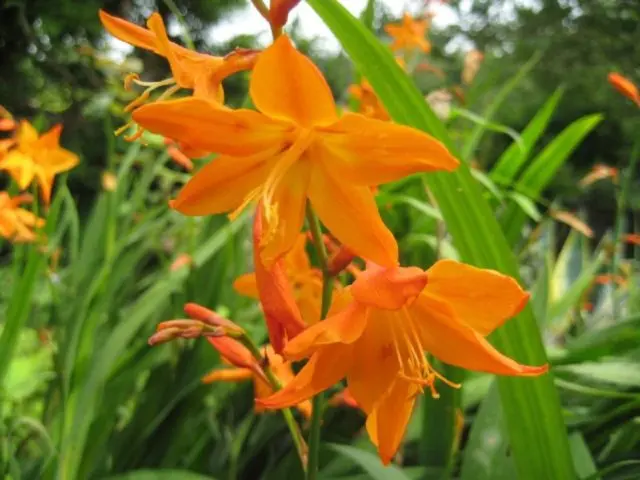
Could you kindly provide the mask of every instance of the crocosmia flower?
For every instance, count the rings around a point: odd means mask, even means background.
[[[44,201],[48,204],[50,200],[53,183],[55,175],[71,169],[79,163],[79,159],[75,154],[59,146],[59,139],[62,129],[62,125],[56,125],[47,132],[40,136],[33,126],[28,121],[21,121],[16,136],[5,145],[5,152],[0,158],[0,170],[7,170],[17,183],[20,189],[26,189],[35,179],[40,187]]]
[[[310,360],[293,380],[282,390],[257,402],[268,408],[280,408],[296,404],[328,388],[346,377],[350,394],[367,415],[367,430],[384,463],[388,463],[396,452],[403,437],[417,395],[427,388],[437,398],[436,381],[440,380],[455,387],[432,367],[424,352],[428,352],[444,362],[467,369],[503,375],[522,376],[540,375],[548,370],[546,365],[537,367],[522,365],[498,352],[484,337],[522,309],[529,297],[512,278],[490,270],[485,270],[443,259],[427,271],[414,267],[385,268],[373,265],[359,275],[349,289],[352,300],[343,310],[310,327],[288,343],[284,350],[285,359],[298,360],[310,356]]]
[[[430,52],[431,48],[431,44],[426,38],[426,33],[429,27],[429,19],[416,20],[408,13],[404,13],[402,22],[398,24],[389,24],[384,27],[385,31],[391,36],[393,40],[390,46],[391,50],[420,50],[426,53]]]
[[[610,73],[608,76],[608,80],[611,85],[620,93],[631,100],[637,105],[640,106],[640,93],[637,87],[632,81],[625,77],[617,73]]]
[[[187,215],[208,215],[237,211],[255,200],[261,200],[264,208],[265,235],[260,246],[262,258],[269,265],[293,247],[303,223],[307,198],[321,220],[334,236],[358,255],[385,266],[397,265],[397,244],[392,234],[381,221],[370,187],[399,179],[412,173],[455,169],[458,163],[441,143],[424,133],[411,128],[350,113],[339,118],[330,89],[321,73],[310,60],[295,49],[288,37],[283,35],[261,54],[254,68],[250,84],[250,95],[258,111],[221,109],[213,102],[200,98],[190,98],[144,105],[133,112],[133,119],[143,127],[204,151],[220,153],[218,157],[194,175],[172,203],[173,208]]]
[[[19,207],[20,205],[32,201],[32,196],[24,194],[12,197],[6,192],[0,192],[0,235],[5,238],[17,243],[32,242],[37,238],[34,229],[44,226],[44,220],[25,209]]]

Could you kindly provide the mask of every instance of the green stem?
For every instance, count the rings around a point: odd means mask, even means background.
[[[186,45],[189,50],[195,50],[195,45],[191,36],[189,32],[187,24],[183,16],[176,5],[173,0],[164,0],[164,2],[167,7],[176,18],[178,22],[182,28],[181,36]]]
[[[640,141],[635,144],[632,152],[629,165],[622,176],[621,181],[621,186],[617,200],[617,208],[613,239],[613,253],[611,267],[611,275],[617,275],[624,247],[619,245],[620,240],[625,229],[625,212],[628,195],[634,174],[635,167],[640,156]],[[611,291],[612,309],[612,314],[615,320],[618,316],[618,308],[616,300],[616,293],[617,289],[612,285]]]
[[[323,278],[322,303],[321,306],[321,320],[325,319],[328,313],[330,307],[333,289],[333,277],[329,271],[329,265],[327,252],[323,240],[320,222],[309,204],[307,207],[307,219],[322,272]],[[325,398],[322,392],[313,397],[313,408],[310,428],[308,440],[309,448],[309,459],[306,480],[316,480],[318,476],[321,425],[325,404]]]
[[[282,387],[281,382],[273,372],[267,361],[258,347],[245,332],[235,338],[247,348],[255,359],[263,366],[263,371],[273,390],[278,392]],[[302,434],[290,408],[284,408],[281,411],[286,424],[289,430],[304,471],[306,471],[308,449],[306,445]]]

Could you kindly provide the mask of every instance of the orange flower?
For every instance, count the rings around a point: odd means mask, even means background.
[[[470,85],[475,77],[480,68],[482,62],[485,56],[479,50],[473,49],[465,53],[464,61],[464,65],[462,75],[462,82],[467,85]]]
[[[608,78],[609,83],[620,93],[631,100],[639,106],[640,106],[640,93],[635,85],[628,79],[621,75],[617,73],[609,73]]]
[[[223,362],[232,366],[228,368],[218,369],[213,370],[202,378],[202,382],[207,384],[219,381],[230,382],[235,382],[253,379],[255,397],[259,399],[268,397],[275,392],[269,383],[258,362],[251,354],[248,349],[236,340],[228,337],[206,337],[212,346],[218,350],[221,355]],[[290,362],[284,361],[280,355],[276,354],[271,345],[266,345],[263,350],[264,356],[273,373],[283,385],[288,384],[294,377]],[[307,400],[295,405],[305,417],[310,418],[312,409],[311,402]],[[264,408],[256,403],[255,412],[262,412]]]
[[[16,196],[12,198],[5,192],[0,192],[0,235],[16,243],[31,242],[36,241],[36,236],[34,229],[44,226],[44,220],[36,216],[32,213],[19,207],[20,205],[32,201],[32,196],[25,194]]]
[[[602,274],[595,277],[595,283],[603,285],[607,284],[614,283],[622,287],[626,287],[627,283],[626,279],[620,275],[608,274]]]
[[[560,222],[564,223],[575,230],[586,236],[586,237],[593,238],[594,234],[593,230],[584,222],[579,218],[575,215],[569,212],[565,211],[561,211],[550,209],[549,213],[551,217]]]
[[[380,101],[374,90],[366,79],[362,79],[361,84],[354,84],[349,87],[349,92],[359,103],[358,107],[358,112],[368,117],[380,120],[387,121],[391,119],[387,111]]]
[[[640,234],[634,233],[630,233],[632,234],[625,234],[624,236],[624,240],[627,244],[628,243],[636,245],[640,245]]]
[[[585,187],[590,185],[596,182],[607,178],[611,178],[615,182],[617,181],[619,172],[617,168],[613,167],[603,164],[597,164],[593,166],[591,171],[584,177],[579,182],[580,186]]]
[[[434,370],[424,355],[425,350],[447,363],[469,369],[503,375],[524,376],[540,375],[548,370],[546,365],[536,367],[521,365],[498,352],[484,337],[523,308],[529,297],[512,278],[490,270],[485,270],[444,259],[425,272],[415,267],[397,267],[389,269],[373,265],[359,275],[349,289],[353,301],[343,310],[310,327],[288,343],[284,351],[285,359],[296,360],[311,356],[309,361],[292,382],[271,397],[258,401],[267,408],[280,408],[298,403],[333,385],[345,376],[354,401],[367,413],[367,429],[385,464],[389,462],[399,447],[417,395],[427,386],[436,398],[435,382],[437,378],[457,388]]]
[[[169,268],[170,271],[176,271],[185,267],[190,267],[193,263],[193,259],[189,254],[185,253],[180,253],[171,264]]]
[[[349,113],[339,119],[329,86],[313,63],[295,49],[287,36],[283,35],[261,54],[254,68],[250,86],[251,97],[259,111],[221,109],[211,102],[196,97],[146,105],[134,111],[133,118],[144,127],[202,150],[222,154],[197,173],[179,194],[171,206],[186,215],[208,215],[239,210],[255,199],[261,199],[264,207],[265,235],[260,246],[264,262],[270,264],[293,247],[303,223],[307,198],[322,221],[338,240],[359,255],[386,266],[397,264],[397,243],[380,218],[370,186],[393,181],[416,172],[456,169],[458,163],[442,144],[426,134],[410,128]]]
[[[404,13],[401,24],[389,24],[384,27],[385,31],[394,39],[390,47],[393,51],[402,49],[407,50],[419,49],[426,53],[430,52],[431,48],[430,42],[425,38],[427,29],[429,28],[429,19],[416,20],[408,13]]]
[[[27,188],[35,179],[38,183],[42,192],[43,200],[48,204],[50,200],[53,183],[55,175],[75,167],[79,162],[78,157],[73,153],[59,146],[59,139],[62,129],[62,125],[56,125],[41,136],[29,122],[23,120],[5,155],[0,158],[0,170],[7,170],[21,189]]]
[[[14,130],[17,126],[17,124],[13,118],[11,114],[7,109],[0,105],[0,131],[10,131]]]
[[[293,296],[302,316],[305,324],[309,325],[320,321],[320,309],[322,290],[322,274],[319,270],[311,266],[306,250],[307,235],[300,234],[292,249],[283,257],[282,264],[287,277],[293,288]],[[259,299],[259,295],[255,273],[248,273],[237,278],[233,285],[237,292],[248,297]]]

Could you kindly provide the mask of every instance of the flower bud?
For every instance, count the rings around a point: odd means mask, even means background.
[[[301,0],[271,0],[269,13],[270,23],[274,29],[279,29],[287,23],[289,13]]]

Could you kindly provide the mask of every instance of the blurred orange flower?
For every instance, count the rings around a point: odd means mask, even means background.
[[[624,241],[628,243],[636,245],[640,245],[640,234],[635,233],[631,233],[629,234],[625,234],[624,237]]]
[[[253,380],[255,397],[259,399],[269,397],[274,392],[259,364],[246,347],[236,340],[228,337],[207,337],[209,342],[220,354],[224,363],[230,366],[230,368],[214,369],[202,378],[202,382],[208,384],[220,381],[227,382],[236,382],[248,380]],[[280,355],[276,354],[270,344],[263,348],[264,358],[282,385],[287,385],[294,377],[290,362],[284,361]],[[311,415],[312,408],[310,400],[305,400],[296,405],[297,409],[308,419]],[[256,403],[255,410],[260,413],[265,408]]]
[[[418,49],[426,53],[430,52],[431,48],[430,42],[425,38],[430,22],[428,18],[417,20],[412,17],[409,13],[404,13],[402,22],[398,24],[388,24],[383,29],[391,36],[393,40],[390,46],[391,50],[409,50]]]
[[[585,187],[590,185],[596,182],[607,178],[611,178],[613,182],[617,182],[619,172],[617,168],[613,167],[603,164],[597,164],[592,167],[590,172],[582,178],[579,183],[581,187]]]
[[[607,284],[614,283],[624,288],[627,284],[627,280],[620,275],[608,274],[602,274],[595,277],[595,283],[603,285]]]
[[[522,309],[529,297],[511,277],[448,260],[438,262],[426,272],[416,267],[383,268],[372,264],[359,275],[349,289],[353,301],[343,310],[310,327],[288,343],[284,351],[285,359],[296,360],[311,356],[308,363],[284,389],[257,402],[268,408],[281,408],[296,404],[331,386],[346,376],[349,390],[356,402],[367,414],[367,429],[384,463],[389,463],[401,442],[417,395],[427,386],[434,397],[438,396],[435,386],[436,378],[458,388],[433,369],[425,356],[425,350],[447,363],[469,369],[503,375],[533,376],[545,373],[548,365],[536,367],[522,365],[499,353],[484,337]]]
[[[566,211],[562,211],[551,209],[549,212],[550,216],[556,220],[565,224],[584,235],[590,238],[593,238],[594,234],[593,230],[584,222],[579,218],[575,215],[571,213]]]
[[[37,217],[32,213],[19,207],[22,204],[33,201],[31,195],[23,194],[11,198],[7,192],[0,192],[0,235],[5,238],[17,243],[25,243],[35,241],[37,237],[33,229],[44,227],[45,221],[41,218]]]
[[[110,192],[114,192],[117,188],[117,179],[116,175],[108,171],[103,171],[101,178],[101,182],[103,190]]]
[[[609,73],[608,78],[609,83],[620,93],[631,100],[639,106],[640,106],[640,93],[634,83],[625,77],[617,73]]]
[[[184,267],[190,267],[193,263],[193,258],[189,254],[185,253],[180,253],[171,264],[169,268],[170,271],[176,271]]]
[[[464,61],[464,65],[462,75],[462,82],[467,85],[470,85],[478,72],[483,61],[484,57],[483,53],[476,49],[472,49],[465,54]]]
[[[133,118],[144,127],[202,150],[222,154],[194,175],[172,203],[172,207],[187,215],[208,215],[232,211],[236,213],[254,200],[261,199],[264,209],[265,234],[260,245],[263,261],[269,265],[293,247],[303,223],[307,198],[323,223],[337,239],[359,255],[386,266],[397,264],[397,243],[381,219],[369,186],[393,181],[416,172],[456,169],[459,162],[436,139],[414,129],[349,113],[339,119],[330,88],[315,65],[295,49],[287,36],[283,35],[261,54],[254,68],[250,86],[251,98],[259,111],[222,109],[204,99],[190,98],[146,105],[134,111]]]
[[[380,101],[374,90],[366,79],[362,79],[360,83],[351,85],[348,90],[352,97],[358,101],[358,112],[368,117],[385,121],[391,119],[387,111]]]
[[[33,126],[24,119],[20,124],[16,134],[7,146],[6,152],[0,159],[0,170],[7,170],[17,183],[20,189],[25,189],[35,180],[39,184],[43,199],[47,205],[50,201],[52,188],[55,175],[71,169],[79,163],[78,157],[73,153],[59,146],[59,139],[62,129],[62,125],[56,125],[47,132],[40,136]]]
[[[14,130],[17,126],[17,124],[13,118],[11,114],[7,109],[0,105],[0,131],[10,131]]]

